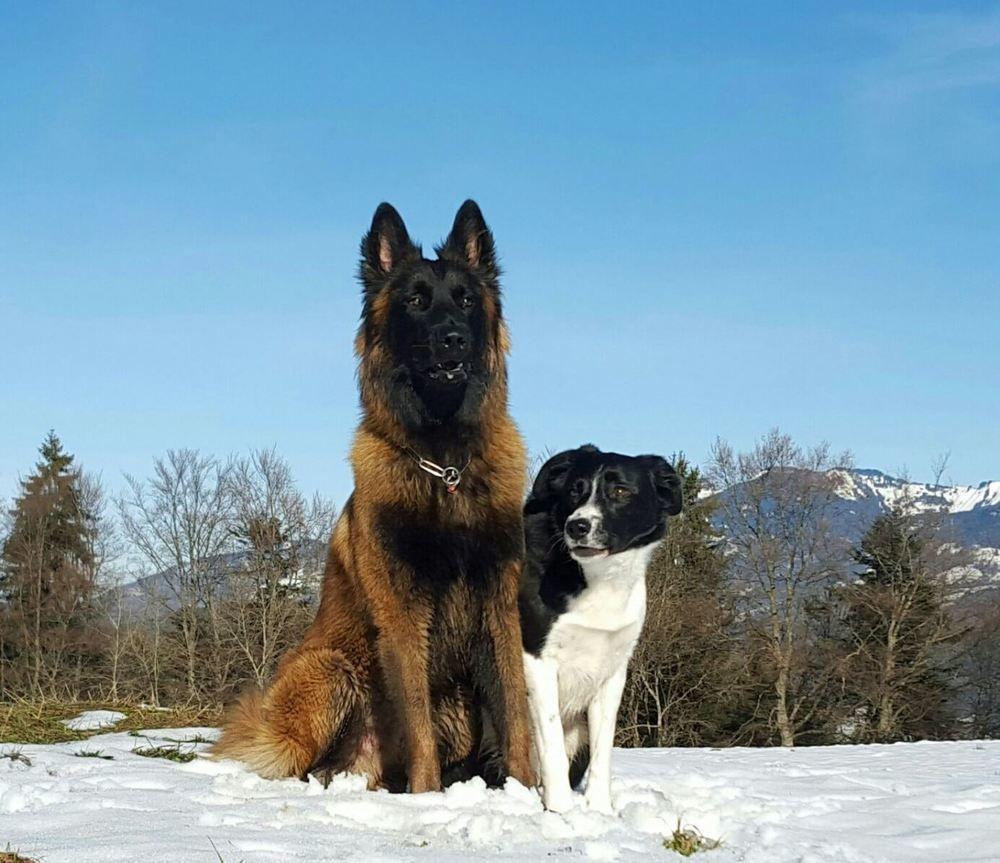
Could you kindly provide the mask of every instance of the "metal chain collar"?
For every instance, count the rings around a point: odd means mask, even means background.
[[[411,448],[405,447],[406,451],[414,460],[419,468],[431,475],[442,480],[446,487],[448,492],[452,494],[456,493],[459,484],[464,473],[468,468],[471,462],[471,455],[464,466],[460,469],[454,466],[441,466],[421,456]]]

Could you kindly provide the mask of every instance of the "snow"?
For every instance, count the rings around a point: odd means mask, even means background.
[[[147,731],[140,737],[111,732],[70,744],[15,747],[31,761],[0,759],[0,842],[47,863],[103,863],[107,861],[223,861],[227,863],[300,860],[429,861],[436,863],[481,859],[516,861],[569,860],[682,860],[661,846],[678,822],[724,842],[720,849],[696,855],[707,863],[944,863],[1000,860],[1000,741],[772,749],[615,750],[613,792],[615,818],[578,808],[564,815],[543,812],[537,793],[510,782],[505,790],[489,790],[477,779],[440,793],[410,796],[367,791],[358,777],[337,777],[327,790],[315,781],[265,781],[234,763],[197,759],[186,764],[142,757],[132,750],[154,743],[199,752],[206,745],[190,741],[195,735],[214,736],[212,728]],[[82,750],[111,755],[114,761],[74,756]]]
[[[911,512],[944,512],[952,514],[1000,505],[1000,481],[985,481],[976,486],[947,486],[913,482],[893,477],[874,470],[845,470],[837,469],[830,472],[838,481],[837,495],[848,500],[858,500],[871,497],[879,498],[887,508],[903,502]]]
[[[72,731],[91,731],[113,726],[126,717],[125,713],[109,710],[94,710],[84,712],[74,718],[62,721],[62,724]]]
[[[962,486],[954,486],[945,490],[945,496],[949,504],[949,511],[953,512],[968,511],[978,507],[995,506],[1000,504],[1000,481],[989,481],[974,487]]]

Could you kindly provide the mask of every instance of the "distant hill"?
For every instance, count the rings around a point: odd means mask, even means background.
[[[172,609],[177,609],[178,603],[170,588],[173,570],[166,570],[142,577],[121,586],[125,607],[132,612],[138,612],[154,599]],[[324,567],[327,547],[325,542],[303,543],[299,549],[300,570],[294,576],[296,581],[306,585],[317,584]],[[218,595],[225,596],[230,575],[245,568],[248,557],[247,553],[231,552],[217,557],[210,562],[210,577],[216,579]]]

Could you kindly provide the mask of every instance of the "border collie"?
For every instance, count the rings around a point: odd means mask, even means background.
[[[590,445],[556,455],[541,468],[525,506],[526,559],[519,597],[525,675],[533,730],[534,752],[543,788],[543,801],[547,809],[562,812],[574,805],[572,789],[583,776],[589,751],[589,771],[584,798],[591,809],[611,813],[610,762],[617,714],[630,658],[643,625],[646,606],[645,573],[653,551],[665,535],[667,518],[682,511],[682,493],[678,475],[662,457],[650,455],[634,457],[604,452]]]

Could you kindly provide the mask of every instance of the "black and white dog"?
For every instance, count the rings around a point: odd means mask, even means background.
[[[629,661],[643,625],[646,606],[645,573],[654,549],[665,535],[667,518],[682,511],[682,493],[678,475],[662,457],[649,455],[630,457],[586,446],[554,456],[541,468],[525,506],[526,558],[519,599],[524,664],[537,762],[546,809],[563,812],[574,804],[572,789],[583,776],[589,751],[589,774],[584,798],[591,809],[610,813],[610,761],[617,714]]]

